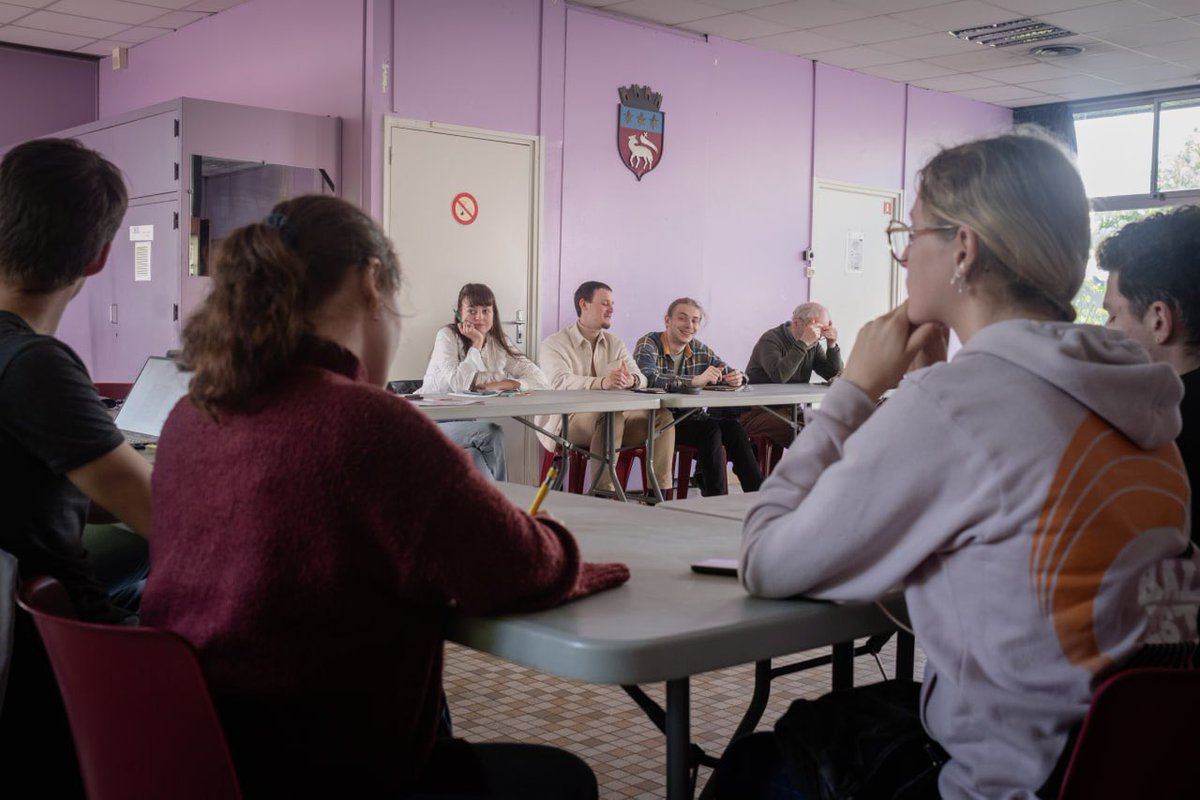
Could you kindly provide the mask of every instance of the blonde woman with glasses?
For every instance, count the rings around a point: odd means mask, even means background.
[[[1196,640],[1197,564],[1187,537],[1189,488],[1173,440],[1179,430],[1180,382],[1168,365],[1151,363],[1138,344],[1117,331],[1073,324],[1072,299],[1083,280],[1089,247],[1089,206],[1073,160],[1053,141],[1016,131],[942,151],[921,170],[911,223],[888,228],[894,255],[906,269],[908,300],[861,330],[844,372],[759,493],[745,520],[740,575],[749,593],[765,597],[807,596],[837,601],[872,601],[902,586],[913,629],[927,657],[924,684],[888,682],[827,696],[815,704],[839,711],[873,709],[877,720],[909,719],[915,745],[872,756],[870,727],[814,732],[840,755],[868,753],[847,772],[841,789],[858,780],[855,797],[1053,798],[1095,684],[1157,642],[1184,642],[1191,651]],[[815,706],[798,701],[777,726],[783,762],[748,738],[734,747],[722,769],[722,792],[728,797],[828,797],[829,761],[807,755],[801,745]],[[935,346],[945,325],[964,343],[954,360],[902,375],[924,347]],[[886,404],[877,405],[882,393],[900,383]]]

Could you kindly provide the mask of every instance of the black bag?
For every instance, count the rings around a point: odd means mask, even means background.
[[[908,681],[891,681],[827,694],[815,700],[796,700],[775,725],[776,738],[792,783],[804,797],[816,800],[922,800],[938,798],[937,776],[948,755],[924,730],[918,716],[920,684]]]

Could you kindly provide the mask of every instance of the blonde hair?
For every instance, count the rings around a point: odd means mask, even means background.
[[[1068,322],[1076,318],[1071,302],[1083,282],[1090,243],[1089,207],[1081,178],[1073,160],[1063,146],[1032,126],[1023,126],[1007,133],[982,139],[942,151],[920,170],[918,195],[932,223],[967,227],[976,233],[978,242],[976,265],[1020,307],[1041,306]]]

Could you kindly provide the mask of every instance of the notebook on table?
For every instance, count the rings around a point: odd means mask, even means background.
[[[117,427],[132,445],[156,443],[169,413],[179,399],[187,393],[191,373],[182,371],[174,360],[161,357],[148,358],[120,409],[115,421]]]

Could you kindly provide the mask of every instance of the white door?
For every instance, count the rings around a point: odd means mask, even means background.
[[[540,154],[536,137],[388,119],[384,223],[399,256],[403,277],[397,303],[403,317],[400,347],[389,371],[389,379],[420,380],[424,374],[437,330],[452,321],[459,288],[469,282],[488,284],[495,294],[500,317],[511,340],[532,359],[536,357],[538,264],[538,212],[540,208]],[[534,482],[538,475],[528,469],[541,453],[525,427],[516,421],[505,421],[506,451],[511,481]]]
[[[858,332],[864,324],[894,307],[900,301],[899,267],[890,256],[885,230],[889,222],[900,217],[902,207],[900,192],[816,179],[814,187],[812,257],[810,265],[810,299],[827,307],[837,329],[844,360],[849,357]]]

